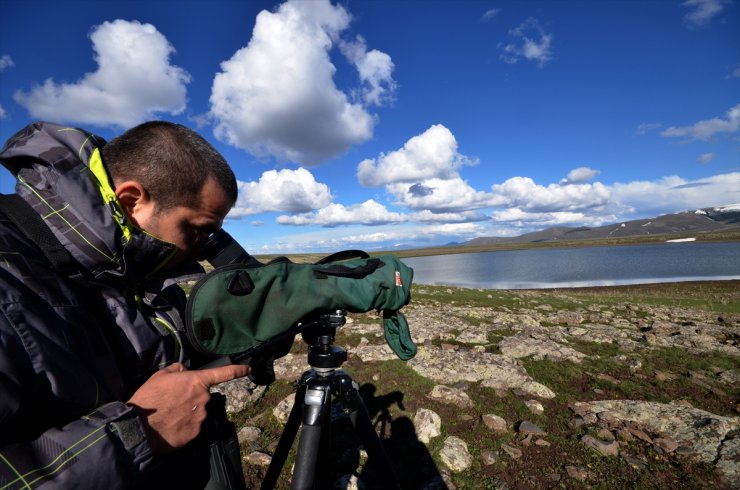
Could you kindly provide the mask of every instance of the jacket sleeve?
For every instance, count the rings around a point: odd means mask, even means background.
[[[43,388],[33,386],[32,365],[24,352],[23,337],[15,332],[0,312],[0,489],[7,490],[37,488],[50,489],[67,488],[113,489],[131,487],[152,462],[151,453],[143,424],[131,407],[120,401],[105,404],[78,419],[48,424],[46,429],[28,430],[37,424],[35,419],[40,410],[36,405],[44,400],[29,401],[22,393]]]
[[[120,402],[113,402],[102,406],[92,413],[58,428],[52,428],[39,435],[35,440],[9,444],[0,450],[0,487],[5,490],[35,488],[52,489],[82,488],[101,489],[130,488],[152,457],[142,424],[130,407]]]

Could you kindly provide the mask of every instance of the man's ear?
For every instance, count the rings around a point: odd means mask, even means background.
[[[114,192],[126,215],[136,226],[140,226],[137,220],[137,215],[145,208],[151,205],[151,197],[142,184],[137,181],[133,181],[129,180],[116,185]]]

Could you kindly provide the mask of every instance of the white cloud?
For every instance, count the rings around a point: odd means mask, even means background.
[[[644,123],[639,125],[636,131],[637,136],[638,135],[644,135],[651,131],[661,127],[662,125],[659,123]]]
[[[714,153],[708,152],[710,153],[704,153],[700,155],[697,159],[697,163],[703,164],[707,164],[714,160],[716,158],[716,154]]]
[[[412,221],[422,223],[463,223],[483,221],[489,218],[481,212],[473,211],[469,211],[457,213],[436,213],[429,210],[424,210],[409,214],[409,221]]]
[[[386,190],[395,198],[398,204],[416,210],[430,210],[434,212],[473,210],[488,207],[493,204],[491,200],[491,195],[485,192],[475,190],[465,181],[459,177],[449,179],[428,179],[412,185],[401,183],[386,185]]]
[[[259,247],[248,247],[252,250],[260,247],[262,253],[286,253],[304,251],[317,251],[334,252],[338,250],[350,248],[361,248],[367,250],[389,250],[399,245],[416,246],[438,245],[440,241],[455,241],[471,239],[482,235],[485,229],[482,225],[462,224],[422,226],[408,224],[381,226],[374,228],[369,232],[356,231],[351,228],[322,229],[318,232],[295,233],[288,236],[275,238],[270,244]]]
[[[237,202],[228,216],[232,218],[264,212],[290,212],[303,213],[326,206],[331,201],[332,197],[327,185],[316,181],[311,173],[305,169],[300,168],[296,170],[285,169],[281,171],[271,170],[264,173],[258,182],[238,182],[239,192]]]
[[[728,79],[739,78],[740,78],[740,66],[735,68],[724,78]]]
[[[491,8],[484,13],[481,20],[484,21],[488,21],[492,19],[497,16],[500,11],[500,10],[495,8]]]
[[[566,178],[561,181],[561,184],[575,184],[587,182],[592,180],[601,172],[587,167],[579,167],[574,169],[569,172]]]
[[[602,216],[593,216],[580,212],[557,212],[538,213],[528,212],[518,208],[510,208],[502,211],[497,211],[492,214],[492,219],[497,222],[504,222],[515,223],[517,227],[541,229],[546,227],[557,226],[566,226],[578,225],[599,226],[615,219],[614,215]]]
[[[248,45],[238,51],[228,60],[221,63],[221,72],[215,75],[212,87],[210,115],[215,123],[215,134],[221,140],[262,157],[270,156],[307,165],[315,165],[344,152],[353,145],[366,141],[372,136],[375,119],[361,104],[351,102],[346,94],[338,89],[333,79],[336,69],[329,56],[330,49],[339,42],[340,34],[348,28],[351,19],[349,13],[341,6],[334,6],[327,0],[319,0],[308,2],[289,0],[273,12],[265,10],[259,13]],[[375,50],[368,52],[363,48],[356,60],[368,101],[377,102],[390,92],[392,63],[389,57]]]
[[[677,176],[668,176],[656,181],[636,181],[628,183],[616,183],[610,187],[614,201],[629,207],[634,211],[638,211],[642,216],[651,216],[685,210],[726,205],[730,203],[737,202],[738,192],[740,188],[740,172],[712,176],[692,181],[687,180]]]
[[[729,2],[729,0],[687,0],[681,4],[691,10],[685,15],[684,19],[690,26],[701,27],[706,25],[710,22],[712,18],[719,14]]]
[[[368,233],[354,233],[346,228],[336,229],[323,229],[319,232],[293,233],[287,236],[274,238],[269,245],[260,247],[264,253],[286,253],[304,251],[334,251],[360,246],[364,248],[388,248],[390,243],[401,240],[405,240],[409,235],[407,227],[397,227],[376,229]]]
[[[357,205],[347,206],[333,203],[313,213],[293,216],[278,216],[278,223],[288,225],[317,225],[329,227],[352,224],[375,225],[406,222],[409,218],[401,213],[390,212],[385,206],[371,199]]]
[[[591,184],[573,184],[569,185],[551,184],[546,187],[535,183],[530,177],[514,177],[501,184],[495,184],[491,187],[494,195],[498,201],[503,203],[507,206],[520,208],[524,210],[536,212],[574,211],[585,210],[604,206],[610,201],[611,195],[609,189],[604,185],[598,182]]]
[[[740,104],[737,104],[726,113],[726,118],[716,118],[700,121],[690,126],[669,127],[660,134],[665,137],[676,137],[687,138],[688,141],[698,140],[709,141],[714,136],[719,133],[726,133],[730,134],[736,132],[740,129]]]
[[[510,36],[514,37],[516,41],[500,47],[504,51],[500,58],[507,63],[514,64],[523,58],[529,61],[535,61],[540,68],[553,58],[552,49],[552,34],[546,33],[539,24],[537,20],[533,18],[529,18],[519,26],[509,32]]]
[[[0,72],[2,72],[9,68],[14,66],[14,63],[12,59],[9,55],[4,55],[0,57]]]
[[[737,201],[737,190],[740,186],[740,171],[696,180],[688,180],[675,176],[665,177],[655,181],[640,181],[607,185],[601,183],[561,185],[557,184],[541,185],[526,177],[515,177],[492,187],[493,193],[481,193],[470,188],[476,199],[461,200],[456,206],[466,205],[478,211],[454,212],[433,212],[436,202],[416,212],[403,213],[390,211],[382,204],[372,200],[356,205],[331,204],[314,212],[292,217],[282,215],[278,221],[283,224],[324,226],[324,232],[294,235],[288,240],[272,242],[269,247],[274,250],[336,250],[350,246],[388,250],[398,244],[413,246],[427,246],[454,241],[468,240],[480,236],[511,236],[555,226],[602,226],[610,223],[671,213],[683,210],[723,206]],[[375,232],[350,234],[347,227],[331,228],[340,225],[371,225],[377,228]],[[448,185],[459,188],[466,183],[454,180],[437,182],[425,181],[427,185]],[[484,217],[481,209],[493,209],[489,220]],[[409,204],[421,206],[420,201]]]
[[[359,182],[364,186],[375,187],[402,182],[413,182],[425,179],[438,178],[454,178],[462,165],[475,163],[471,160],[457,152],[457,142],[454,136],[445,126],[438,124],[432,126],[423,133],[409,139],[402,148],[386,154],[382,154],[376,159],[367,159],[358,164],[357,173]]]
[[[394,96],[397,86],[392,77],[394,66],[390,56],[385,53],[374,49],[368,52],[365,40],[359,34],[354,42],[339,42],[340,49],[345,56],[356,68],[363,86],[360,97],[364,104],[380,106],[394,100]]]
[[[446,236],[450,236],[457,237],[461,235],[474,235],[481,231],[482,227],[474,223],[447,223],[449,224],[434,225],[422,227],[418,229],[419,234],[423,235]]]
[[[2,106],[1,104],[0,106],[0,119],[3,119],[7,117],[7,113],[6,112]]]
[[[42,85],[36,85],[28,92],[19,91],[14,94],[14,101],[27,108],[32,118],[108,126],[128,127],[152,118],[157,113],[180,114],[186,106],[186,85],[191,78],[183,69],[171,64],[169,59],[174,49],[168,41],[153,25],[119,19],[94,27],[90,35],[98,68],[95,72],[86,74],[76,83],[57,83],[48,78]]]

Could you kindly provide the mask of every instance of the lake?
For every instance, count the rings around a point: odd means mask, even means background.
[[[667,243],[643,245],[552,249],[535,249],[455,254],[420,257],[404,258],[403,262],[414,269],[414,284],[449,285],[490,289],[517,289],[596,286],[667,282],[740,279],[740,243],[691,243]]]

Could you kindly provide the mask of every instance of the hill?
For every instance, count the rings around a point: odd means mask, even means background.
[[[481,237],[465,242],[462,246],[482,246],[509,243],[539,243],[544,242],[605,239],[611,238],[644,237],[659,235],[669,235],[679,233],[694,233],[699,234],[712,232],[736,230],[740,229],[740,204],[718,208],[706,208],[659,216],[654,218],[635,220],[612,224],[600,227],[555,227],[514,237]]]

